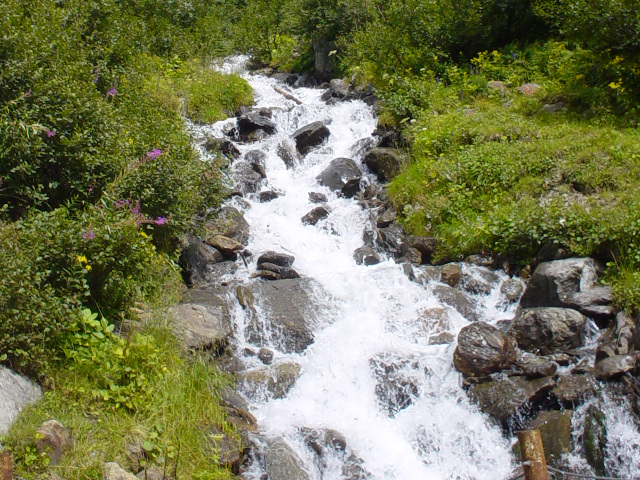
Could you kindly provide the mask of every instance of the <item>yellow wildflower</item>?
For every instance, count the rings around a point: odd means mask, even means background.
[[[91,271],[92,269],[93,268],[89,265],[86,265],[85,267],[87,271]]]
[[[144,238],[148,238],[148,236],[144,231],[140,231],[140,235]]]
[[[86,256],[82,255],[78,255],[77,257],[77,261],[80,263],[84,263],[84,264],[88,263]]]

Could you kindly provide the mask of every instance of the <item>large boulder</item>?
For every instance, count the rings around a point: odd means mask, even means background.
[[[330,215],[331,211],[326,205],[322,205],[315,208],[301,218],[301,222],[306,225],[310,225],[314,226],[320,221],[326,218]]]
[[[521,349],[538,354],[547,355],[577,348],[583,345],[586,320],[584,316],[575,310],[562,308],[535,308],[520,310],[514,319],[508,333],[514,338]]]
[[[320,184],[329,188],[333,191],[339,191],[344,197],[351,198],[360,190],[360,182],[362,174],[360,170],[354,161],[348,158],[335,158],[330,164],[317,178]]]
[[[378,147],[371,150],[365,155],[364,162],[371,171],[377,175],[380,181],[389,181],[398,175],[407,161],[406,156],[400,151],[393,148]]]
[[[74,444],[67,428],[56,420],[50,420],[43,423],[37,430],[37,435],[36,448],[40,453],[44,453],[49,456],[49,465],[53,465],[57,464],[65,450],[69,449]]]
[[[224,257],[218,250],[202,241],[193,235],[187,234],[182,241],[185,245],[180,255],[178,262],[182,270],[182,276],[186,285],[190,287],[195,284],[212,280],[212,274],[210,266],[225,261]]]
[[[245,161],[235,162],[233,167],[235,186],[234,188],[235,192],[245,195],[249,193],[256,193],[260,190],[260,186],[264,178],[264,173],[261,172],[252,165]]]
[[[264,452],[267,473],[269,480],[310,480],[311,477],[304,467],[301,459],[286,443],[283,439],[279,439],[271,442]]]
[[[610,380],[618,378],[634,369],[636,365],[636,357],[631,355],[615,355],[617,356],[610,357],[600,361],[595,364],[594,373],[597,379],[602,380]]]
[[[382,247],[395,257],[398,258],[405,254],[408,248],[407,237],[399,224],[394,223],[385,228],[379,228],[377,231],[379,234],[382,241]]]
[[[225,206],[217,214],[216,218],[205,222],[203,226],[205,231],[206,236],[221,235],[232,239],[241,244],[247,246],[250,234],[250,226],[240,211],[233,207]]]
[[[589,373],[585,374],[563,375],[558,378],[557,384],[551,392],[551,396],[564,408],[573,408],[595,395],[598,389],[598,385],[593,375]]]
[[[522,421],[532,409],[546,398],[548,393],[555,385],[553,378],[549,377],[531,380],[516,376],[502,378],[474,385],[469,388],[468,392],[470,397],[477,402],[481,410],[500,422],[502,426],[510,430],[522,426]]]
[[[364,246],[355,250],[353,256],[355,260],[357,265],[362,265],[369,266],[379,264],[381,260],[379,255],[375,251],[374,249],[368,246]]]
[[[479,320],[480,316],[475,307],[474,303],[467,294],[459,290],[446,285],[435,285],[432,290],[433,293],[439,301],[454,308],[456,310],[466,319],[474,322]]]
[[[272,278],[276,280],[283,279],[295,279],[300,278],[299,272],[290,267],[282,266],[266,262],[258,264],[257,270],[271,272],[277,275],[277,278]]]
[[[250,112],[238,118],[237,123],[239,134],[242,136],[248,135],[258,130],[261,130],[268,134],[274,134],[277,130],[276,124],[269,118],[260,114],[259,112]]]
[[[614,314],[611,289],[597,284],[600,268],[592,258],[571,258],[542,263],[537,266],[519,303],[523,308],[554,307],[572,308],[591,318],[601,321],[608,321]]]
[[[574,451],[572,431],[572,411],[568,410],[555,410],[551,411],[541,411],[537,415],[529,424],[529,429],[539,429],[544,447],[547,463],[558,465],[562,456]]]
[[[237,254],[244,251],[244,246],[240,243],[228,237],[221,235],[213,235],[205,239],[206,243],[213,247],[224,255],[225,258],[233,260],[237,260]]]
[[[5,435],[9,432],[9,428],[16,419],[20,411],[27,406],[36,402],[42,398],[42,392],[39,386],[27,378],[23,377],[4,367],[0,366],[0,436]]]
[[[484,322],[476,322],[464,327],[460,332],[458,338],[458,345],[454,353],[454,364],[457,370],[467,377],[479,377],[486,376],[499,371],[507,369],[514,363],[516,358],[514,346],[510,338],[494,327]]]
[[[187,349],[210,349],[217,350],[226,345],[232,333],[231,318],[226,306],[211,306],[187,303],[174,306],[169,309],[169,313],[174,320],[173,328],[177,336]]]
[[[634,322],[626,313],[620,311],[617,315],[615,320],[599,341],[599,344],[596,351],[596,362],[618,355],[626,355],[630,353],[633,348],[633,332],[635,327]]]
[[[307,154],[312,149],[322,144],[330,135],[329,129],[321,122],[315,122],[299,129],[293,133],[292,137],[296,145],[297,150],[303,155]]]
[[[260,265],[264,263],[269,263],[277,265],[283,267],[291,267],[295,260],[294,256],[283,253],[272,251],[266,251],[258,257],[257,264]]]
[[[313,330],[316,323],[316,314],[320,307],[314,304],[311,292],[317,285],[309,278],[298,278],[255,283],[250,286],[257,304],[268,318],[272,328],[270,332],[265,331],[258,322],[249,326],[247,332],[249,340],[255,343],[269,342],[286,353],[303,352],[314,340]]]
[[[262,368],[248,371],[244,371],[237,374],[237,382],[245,388],[249,394],[260,396],[266,394],[273,398],[278,399],[284,398],[294,385],[302,372],[302,367],[296,363],[292,362],[287,362],[269,366]]]

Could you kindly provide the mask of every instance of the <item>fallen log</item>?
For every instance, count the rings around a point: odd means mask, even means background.
[[[273,86],[274,90],[282,95],[287,99],[293,101],[298,105],[302,105],[303,102],[284,90],[276,86]]]

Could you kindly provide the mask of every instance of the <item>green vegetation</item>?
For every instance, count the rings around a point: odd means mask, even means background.
[[[251,87],[240,78],[216,73],[207,68],[213,57],[230,51],[228,32],[232,19],[222,14],[226,5],[202,0],[191,1],[49,0],[27,5],[23,0],[6,0],[0,8],[0,194],[0,362],[39,379],[47,389],[45,400],[22,418],[6,442],[16,456],[18,473],[25,478],[48,478],[47,460],[35,453],[35,430],[41,421],[55,417],[71,428],[76,444],[53,471],[67,478],[101,478],[101,464],[116,459],[126,467],[125,444],[140,442],[147,464],[178,471],[183,478],[230,478],[230,473],[219,466],[209,436],[225,432],[233,434],[216,399],[225,377],[199,357],[188,362],[156,310],[143,331],[124,336],[112,333],[136,316],[134,306],[141,301],[164,307],[182,282],[174,260],[180,234],[193,230],[192,215],[220,204],[225,194],[218,165],[200,162],[184,124],[184,114],[199,122],[215,122],[252,101]]]

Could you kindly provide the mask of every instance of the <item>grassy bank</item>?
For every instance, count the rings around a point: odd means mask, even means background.
[[[416,234],[437,236],[441,241],[440,256],[465,255],[482,251],[512,255],[525,263],[545,245],[568,249],[572,254],[594,256],[608,263],[608,280],[614,287],[619,305],[635,312],[640,306],[637,269],[640,264],[640,153],[640,133],[633,115],[621,115],[610,107],[615,104],[618,86],[579,88],[581,65],[577,52],[560,43],[547,43],[522,51],[486,53],[474,58],[466,71],[449,67],[448,76],[439,78],[429,71],[420,76],[395,77],[393,91],[387,94],[387,119],[408,121],[405,132],[411,141],[412,164],[389,186],[389,192],[408,230]],[[517,89],[528,81],[537,84],[526,93]]]
[[[239,77],[217,74],[208,68],[210,56],[230,51],[224,4],[198,1],[177,4],[169,10],[163,2],[119,2],[108,0],[41,1],[26,8],[21,0],[9,0],[0,4],[0,203],[0,361],[15,370],[38,379],[46,389],[44,401],[25,412],[4,443],[15,454],[17,473],[24,478],[47,478],[51,472],[68,479],[101,478],[102,462],[115,460],[131,468],[124,449],[129,444],[142,446],[143,461],[186,478],[228,478],[230,473],[219,465],[209,437],[231,431],[216,398],[225,378],[202,357],[187,362],[160,311],[176,296],[181,280],[175,260],[180,234],[194,230],[193,215],[220,204],[226,193],[218,166],[200,161],[184,125],[184,114],[199,122],[213,122],[252,102],[251,87]],[[50,417],[62,421],[71,431],[75,444],[54,468],[35,449],[35,428]],[[135,318],[139,301],[149,305],[153,315],[141,332],[122,335],[112,333]]]

